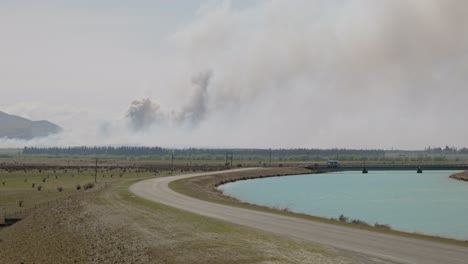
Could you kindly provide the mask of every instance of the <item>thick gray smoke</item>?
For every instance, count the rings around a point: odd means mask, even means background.
[[[200,122],[204,119],[207,113],[208,109],[208,87],[210,83],[210,79],[212,75],[211,71],[208,71],[201,73],[191,79],[194,86],[194,93],[191,98],[187,105],[183,108],[182,112],[176,114],[176,119],[180,122],[188,122],[193,125],[195,125]]]
[[[148,98],[140,100],[136,100],[132,102],[130,107],[127,112],[127,116],[130,122],[130,124],[133,130],[138,132],[147,130],[157,121],[161,119],[161,114],[159,111],[160,108],[159,105]]]
[[[468,143],[461,131],[468,132],[468,128],[450,117],[466,111],[465,101],[468,96],[468,30],[468,1],[413,0],[379,1],[370,0],[354,1],[308,1],[267,1],[247,10],[236,10],[225,4],[207,10],[195,21],[174,37],[180,52],[187,56],[181,59],[195,68],[211,68],[215,77],[210,82],[210,88],[202,98],[211,98],[203,106],[205,117],[216,114],[209,123],[218,130],[235,131],[235,138],[247,145],[259,144],[258,138],[267,138],[262,145],[275,144],[299,146],[344,146],[351,147],[374,146],[426,146],[432,144],[458,144],[454,141]],[[439,137],[441,133],[449,135],[450,143]],[[231,127],[227,121],[227,117],[238,125]],[[293,130],[295,137],[289,136]],[[454,128],[447,132],[446,127]]]
[[[238,10],[225,3],[204,9],[194,21],[173,36],[175,50],[172,58],[175,73],[184,65],[188,65],[188,71],[195,72],[204,69],[213,69],[193,79],[194,87],[189,91],[184,84],[180,88],[188,102],[171,111],[174,123],[198,124],[196,132],[200,136],[214,129],[235,135],[233,141],[242,146],[260,146],[279,145],[283,146],[358,147],[426,146],[431,144],[452,145],[468,144],[462,131],[468,132],[467,128],[447,117],[466,111],[465,102],[468,92],[465,86],[468,81],[468,18],[464,13],[468,8],[467,1],[406,0],[384,1],[365,0],[357,1],[300,0],[296,1],[267,1],[245,10]],[[452,142],[446,142],[439,137],[443,130]],[[449,132],[443,127],[454,127]],[[289,137],[292,130],[295,136]]]
[[[148,98],[133,101],[130,106],[127,112],[127,116],[134,131],[137,132],[145,131],[158,122],[162,123],[163,121],[179,125],[186,125],[195,126],[204,120],[208,110],[208,88],[212,74],[211,71],[206,71],[192,77],[193,93],[184,107],[179,111],[173,109],[164,113],[160,108],[159,104]]]

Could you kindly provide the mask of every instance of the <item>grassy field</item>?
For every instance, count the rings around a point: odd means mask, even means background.
[[[55,203],[33,210],[30,216],[12,226],[0,231],[0,257],[6,263],[128,263],[273,263],[310,263],[314,264],[337,263],[374,263],[374,258],[305,243],[190,213],[136,197],[128,188],[134,182],[156,176],[149,173],[132,171],[126,173],[120,178],[111,180],[106,188],[80,195],[67,196]],[[62,177],[49,181],[51,192],[56,184],[70,187],[69,193],[75,192],[71,187],[78,182],[77,177],[84,182],[93,179],[92,172],[84,172],[78,176],[71,177],[74,172],[61,172]],[[27,173],[31,179],[41,179],[45,172]],[[14,189],[20,191],[24,189],[25,184],[21,180],[16,182]],[[11,182],[17,179],[12,175],[23,177],[27,175],[17,172],[8,176]],[[109,178],[111,172],[102,172],[98,175],[103,179]],[[161,172],[158,176],[165,176],[170,172]],[[384,260],[378,263],[389,263]]]
[[[95,170],[87,168],[77,169],[36,169],[14,170],[0,170],[0,224],[3,220],[3,216],[10,215],[33,208],[74,195],[79,195],[85,193],[85,184],[95,183]],[[97,173],[97,182],[94,188],[102,188],[109,184],[115,183],[124,179],[132,179],[136,178],[167,175],[170,172],[156,172],[140,169],[112,169],[100,168]]]

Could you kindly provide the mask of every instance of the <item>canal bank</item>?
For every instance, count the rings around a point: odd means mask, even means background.
[[[455,171],[429,171],[419,174],[415,171],[369,171],[368,175],[357,171],[271,178],[242,181],[227,184],[220,187],[224,194],[246,203],[250,203],[273,208],[280,208],[297,213],[329,218],[337,218],[341,215],[354,219],[362,220],[372,225],[377,222],[388,224],[394,229],[411,233],[419,233],[450,238],[460,240],[468,240],[468,206],[466,202],[468,198],[468,185],[461,184],[449,178]]]

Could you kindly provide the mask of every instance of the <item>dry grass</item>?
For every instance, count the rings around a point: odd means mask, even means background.
[[[3,216],[7,215],[17,214],[37,207],[45,205],[51,202],[64,199],[71,196],[85,194],[91,185],[94,185],[94,169],[84,168],[71,169],[67,168],[54,167],[49,169],[36,168],[34,169],[8,170],[0,169],[0,223],[3,223]],[[127,179],[133,179],[139,177],[150,177],[155,175],[155,172],[139,169],[128,169],[116,168],[112,169],[106,168],[102,168],[98,170],[96,187],[101,188],[106,184],[110,184]],[[168,171],[157,175],[167,175]],[[77,185],[84,187],[77,190]],[[19,201],[23,201],[22,206],[19,206]]]
[[[468,171],[463,171],[465,172],[461,172],[456,174],[451,175],[450,178],[451,178],[464,181],[468,181]]]

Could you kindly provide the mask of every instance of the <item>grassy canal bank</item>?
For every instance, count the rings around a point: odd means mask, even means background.
[[[468,171],[464,171],[464,172],[457,173],[450,176],[450,178],[452,178],[458,180],[464,181],[468,181]]]
[[[354,222],[337,219],[331,219],[290,212],[287,208],[270,208],[241,202],[234,198],[226,196],[219,190],[215,187],[225,183],[240,180],[269,177],[304,174],[319,173],[312,171],[299,168],[276,168],[274,169],[263,169],[225,174],[214,175],[191,178],[183,179],[169,183],[170,188],[177,192],[199,199],[212,202],[249,209],[278,214],[330,224],[343,226],[394,235],[403,237],[419,239],[468,247],[468,242],[451,239],[425,235],[414,233],[409,233],[390,229],[388,225],[380,225],[372,226],[356,219]]]

